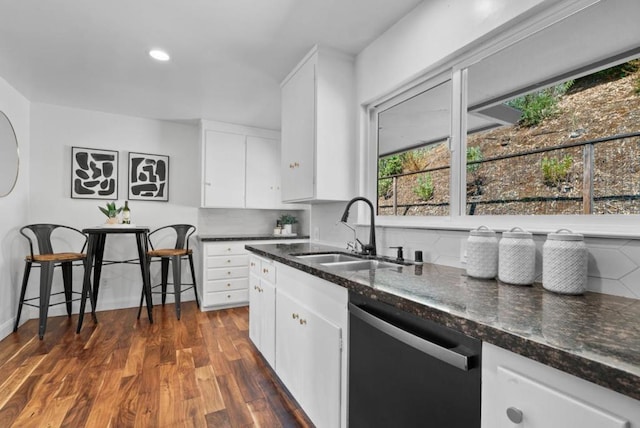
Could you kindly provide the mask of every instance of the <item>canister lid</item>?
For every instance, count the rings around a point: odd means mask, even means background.
[[[510,230],[510,231],[502,233],[502,237],[505,238],[526,239],[531,239],[533,234],[527,231],[526,231],[519,227],[515,227]]]
[[[495,237],[496,235],[495,231],[492,230],[485,226],[481,226],[476,229],[470,231],[470,235],[472,236],[485,237]]]
[[[583,235],[578,233],[574,233],[568,229],[560,229],[555,232],[547,234],[547,240],[570,241],[583,241]]]

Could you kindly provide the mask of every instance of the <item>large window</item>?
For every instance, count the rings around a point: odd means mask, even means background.
[[[448,147],[450,131],[451,103],[452,85],[449,79],[407,98],[387,109],[381,108],[378,115],[378,179],[377,183],[378,215],[411,215],[415,216],[436,215],[444,216],[449,215],[450,179],[450,152]]]
[[[582,77],[566,80],[554,85],[512,98],[499,105],[507,113],[515,111],[513,124],[500,126],[489,130],[468,129],[467,146],[468,159],[466,187],[466,215],[526,214],[530,215],[587,214],[640,214],[640,60],[635,59]]]
[[[461,70],[461,85],[432,84],[430,89],[412,97],[401,95],[384,103],[375,110],[379,128],[377,182],[378,214],[386,216],[431,216],[640,214],[640,58],[640,34],[632,11],[640,12],[639,2],[632,0],[604,0],[579,12],[563,18],[483,57],[451,68]],[[451,100],[462,99],[461,109],[453,108]],[[439,117],[434,113],[447,111],[449,118]],[[447,98],[438,92],[450,91]]]

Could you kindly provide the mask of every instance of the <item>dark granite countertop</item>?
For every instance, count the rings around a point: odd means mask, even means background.
[[[280,235],[258,234],[233,234],[231,235],[198,235],[196,238],[202,242],[227,241],[248,241],[271,240],[280,240],[303,239],[309,239],[309,235]]]
[[[640,400],[640,300],[589,292],[582,296],[567,296],[545,291],[539,283],[533,286],[518,286],[503,284],[495,280],[481,280],[468,277],[463,269],[431,264],[402,266],[368,271],[339,272],[290,256],[294,254],[344,251],[343,249],[306,243],[292,244],[246,245],[250,251],[345,287],[350,291],[387,303],[405,311],[450,327],[469,335],[634,398]]]

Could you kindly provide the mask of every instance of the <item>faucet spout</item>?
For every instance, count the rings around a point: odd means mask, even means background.
[[[348,218],[350,209],[353,204],[358,201],[362,201],[366,203],[369,207],[370,211],[370,228],[369,243],[366,245],[362,245],[362,254],[369,255],[377,255],[376,247],[375,226],[375,211],[372,203],[366,198],[358,196],[352,199],[348,202],[344,212],[341,219],[341,222],[346,225]]]

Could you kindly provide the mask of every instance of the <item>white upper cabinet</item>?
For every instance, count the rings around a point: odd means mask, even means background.
[[[246,177],[246,208],[282,208],[280,182],[280,144],[278,140],[251,136],[247,136],[246,141],[246,168],[247,172]]]
[[[356,113],[354,67],[352,58],[344,54],[315,46],[282,83],[282,199],[286,202],[312,202],[349,200],[355,195],[356,153]]]
[[[265,209],[282,209],[291,208],[282,203],[280,169],[280,133],[276,131],[211,121],[202,121],[202,180],[201,206],[209,208],[242,208]]]
[[[245,192],[245,135],[206,130],[205,135],[205,141],[204,156],[205,160],[204,181],[204,205],[232,208],[244,208]]]

